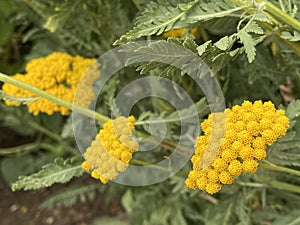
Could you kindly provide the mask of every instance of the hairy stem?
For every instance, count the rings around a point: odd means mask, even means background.
[[[280,21],[288,25],[293,28],[299,32],[300,32],[300,21],[297,20],[281,10],[274,5],[268,1],[262,1],[260,0],[256,2],[264,4],[265,10],[271,14],[275,17]]]
[[[144,166],[148,166],[154,168],[158,170],[170,172],[170,173],[173,172],[172,170],[164,167],[158,166],[152,164],[141,160],[132,159],[131,158],[130,163],[134,165]],[[176,176],[177,174],[178,176],[186,178],[188,174],[186,172],[179,170],[180,171],[176,172]]]
[[[293,175],[300,176],[300,171],[299,171],[292,169],[280,166],[279,166],[272,164],[267,164],[263,163],[265,164],[259,164],[259,168],[260,167],[264,169],[275,171],[278,171],[288,173]]]

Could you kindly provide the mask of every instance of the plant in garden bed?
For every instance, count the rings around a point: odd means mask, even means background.
[[[130,165],[148,166],[162,158],[167,158],[175,149],[179,139],[180,119],[175,110],[165,101],[155,98],[147,99],[133,108],[131,113],[136,117],[119,117],[119,110],[115,100],[117,94],[126,84],[144,74],[166,77],[182,86],[194,102],[204,134],[194,140],[195,152],[192,160],[174,176],[160,184],[140,188],[129,187],[122,191],[122,204],[131,217],[132,224],[222,224],[278,224],[297,223],[298,215],[300,187],[299,120],[300,102],[298,93],[300,73],[299,67],[300,41],[299,3],[295,1],[241,1],[237,0],[183,1],[108,1],[102,0],[86,3],[80,0],[73,4],[67,1],[43,3],[29,0],[23,0],[25,17],[36,23],[36,18],[40,18],[46,30],[41,30],[41,24],[37,23],[31,31],[58,41],[56,49],[49,49],[49,53],[62,49],[71,54],[55,53],[44,58],[32,60],[27,64],[25,75],[7,76],[1,72],[0,79],[3,83],[1,97],[7,105],[17,105],[12,114],[13,120],[0,113],[0,118],[12,128],[19,120],[31,129],[31,134],[40,133],[35,142],[20,148],[1,149],[1,155],[24,153],[30,157],[41,148],[40,157],[44,154],[47,162],[54,157],[58,158],[42,167],[40,171],[28,176],[22,176],[11,185],[13,190],[31,190],[50,186],[56,183],[64,183],[75,177],[84,175],[84,170],[91,172],[91,176],[105,183],[117,177]],[[73,104],[74,91],[83,72],[100,54],[111,48],[111,44],[122,45],[138,39],[151,39],[159,41],[145,46],[136,45],[135,51],[151,56],[154,61],[135,64],[135,70],[128,68],[121,70],[105,85],[103,99],[97,99],[96,113],[86,107],[95,98],[95,93],[86,91],[88,97]],[[177,48],[167,48],[169,43],[177,44],[195,53],[209,65],[220,85],[228,107],[224,112],[214,112],[207,117],[209,110],[203,94],[196,82],[173,66],[160,63],[158,59],[179,59]],[[87,149],[83,158],[75,148],[71,130],[70,109],[96,120],[99,134]],[[148,121],[156,117],[164,119],[168,125],[166,137],[152,153],[138,151],[137,141],[145,140],[149,133]],[[225,131],[211,125],[211,118],[218,115],[225,115]],[[292,84],[288,91],[294,101],[286,102],[281,87],[289,80]],[[79,187],[77,192],[81,195],[95,189],[91,185],[92,189]],[[96,73],[86,84],[90,87],[101,74]],[[134,26],[127,33],[134,15],[137,15]],[[112,124],[120,128],[120,133],[112,130]],[[182,109],[186,115],[191,115],[191,109]],[[193,189],[197,187],[207,192],[187,189],[185,185]],[[116,115],[116,119],[109,121],[109,114]],[[30,120],[22,121],[22,116],[29,116]],[[24,113],[26,107],[34,116]],[[35,38],[29,32],[26,39]],[[9,113],[11,108],[1,105]],[[210,155],[211,164],[205,164]],[[56,126],[50,121],[60,121]],[[45,62],[44,70],[38,69]],[[84,18],[76,18],[79,12]],[[123,21],[125,28],[117,21]],[[100,181],[94,184],[102,187]],[[49,59],[58,56],[53,62]],[[102,151],[105,147],[110,153]],[[107,188],[111,188],[112,184],[108,183]],[[60,195],[62,204],[64,196]],[[40,57],[46,54],[36,54]]]

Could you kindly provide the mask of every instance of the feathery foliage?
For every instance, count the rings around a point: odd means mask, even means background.
[[[21,176],[16,182],[12,184],[12,190],[14,191],[23,189],[24,190],[33,190],[45,187],[48,187],[55,183],[65,183],[69,181],[74,177],[82,176],[83,172],[81,168],[82,158],[77,156],[66,160],[59,158],[55,159],[53,163],[48,164],[42,167],[42,169],[38,172],[29,176]]]

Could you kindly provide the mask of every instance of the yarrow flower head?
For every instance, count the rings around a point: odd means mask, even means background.
[[[253,103],[246,101],[240,106],[236,105],[230,109],[226,109],[225,112],[213,113],[205,120],[201,124],[202,131],[204,132],[204,136],[199,136],[196,141],[194,154],[191,159],[193,165],[193,169],[189,174],[185,182],[186,186],[193,189],[198,188],[210,194],[220,191],[222,185],[233,184],[235,176],[240,176],[242,172],[253,173],[257,170],[259,163],[258,161],[266,158],[266,147],[271,145],[280,137],[286,134],[289,125],[289,121],[285,114],[285,110],[276,110],[273,103],[269,101],[264,103],[260,100]],[[201,171],[200,165],[204,157],[205,152],[215,151],[216,149],[218,153],[210,165]],[[212,130],[212,122],[221,122],[213,120],[213,117],[220,118],[224,115],[226,124],[224,125],[225,131],[222,135],[217,135],[222,131],[218,131],[218,123],[214,128],[214,133]]]
[[[84,155],[85,160],[82,164],[82,168],[86,171],[91,172],[91,176],[96,179],[99,179],[102,183],[106,184],[108,181],[116,178],[119,172],[125,171],[129,163],[132,158],[133,153],[138,150],[138,143],[131,139],[132,132],[134,128],[135,120],[133,116],[127,117],[119,117],[114,120],[110,120],[104,124],[103,129],[100,130],[96,138],[92,143],[90,147],[88,147]]]
[[[97,61],[94,59],[89,59],[78,56],[72,56],[65,53],[55,52],[47,56],[32,60],[26,66],[26,74],[17,74],[11,77],[31,85],[39,89],[47,92],[68,102],[73,102],[74,95],[81,77],[90,65]],[[42,112],[50,115],[55,112],[59,112],[63,115],[66,115],[70,113],[69,109],[63,106],[61,106],[45,98],[38,98],[37,100],[28,102],[27,105],[29,111],[35,115],[37,115]],[[7,83],[5,83],[2,88],[3,92],[11,96],[19,98],[35,98],[39,96],[23,89]],[[5,103],[10,106],[17,106],[21,103],[6,99]]]

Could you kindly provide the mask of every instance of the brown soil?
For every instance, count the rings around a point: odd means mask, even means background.
[[[71,207],[57,207],[52,209],[43,210],[39,209],[40,204],[52,194],[58,190],[62,190],[66,188],[67,185],[63,185],[59,184],[49,188],[36,191],[24,191],[12,192],[8,186],[3,181],[0,176],[0,224],[3,225],[66,225],[90,225],[94,219],[106,215],[122,218],[126,217],[118,202],[114,202],[109,205],[104,204],[104,197],[99,194],[96,199],[90,202],[82,203],[79,202]]]

